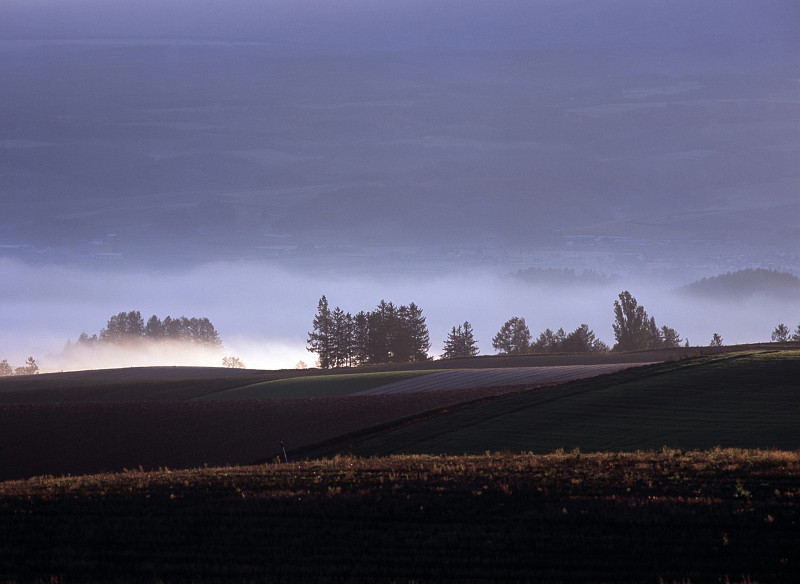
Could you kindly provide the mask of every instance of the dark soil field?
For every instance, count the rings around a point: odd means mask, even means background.
[[[391,583],[582,582],[631,583],[794,583],[800,581],[800,453],[714,449],[706,452],[665,451],[644,453],[518,455],[506,454],[460,457],[422,456],[368,459],[347,457],[287,464],[147,473],[140,472],[68,478],[44,478],[0,483],[0,583],[98,583],[113,582],[170,583],[271,582]]]
[[[767,346],[737,352],[713,351],[564,383],[446,389],[433,377],[506,378],[499,368],[556,367],[623,363],[615,354],[605,364],[594,356],[525,356],[428,363],[424,369],[465,369],[454,376],[437,373],[412,377],[379,368],[366,369],[374,376],[343,376],[361,371],[296,371],[274,372],[166,368],[47,375],[0,379],[0,481],[0,584],[96,582],[416,582],[774,583],[800,581],[800,353],[794,346]],[[208,399],[273,380],[286,397],[266,399]],[[626,356],[626,362],[654,361],[654,352]],[[380,382],[408,390],[380,394]],[[279,463],[281,440],[286,444],[290,462]],[[400,453],[421,454],[372,458],[350,456]],[[351,389],[378,395],[342,395]],[[299,390],[318,397],[294,397]]]
[[[137,468],[188,468],[207,465],[248,464],[274,457],[281,452],[281,441],[292,457],[295,449],[432,410],[513,390],[501,387],[379,396],[349,396],[294,399],[212,401],[160,401],[0,405],[0,480],[29,477],[42,474],[81,474]]]

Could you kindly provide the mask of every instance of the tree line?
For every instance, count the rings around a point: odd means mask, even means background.
[[[799,324],[793,333],[785,323],[779,323],[772,332],[771,337],[771,342],[800,342],[800,326]]]
[[[308,333],[308,350],[317,354],[319,367],[326,368],[381,363],[403,363],[427,360],[430,347],[429,334],[422,310],[415,304],[396,306],[391,302],[381,301],[374,310],[369,312],[361,311],[354,315],[345,312],[338,306],[331,310],[324,294],[318,302],[317,312],[312,324],[313,330]]]
[[[501,354],[546,353],[581,353],[604,352],[609,350],[608,346],[596,337],[595,333],[586,324],[582,324],[572,332],[567,333],[561,328],[554,332],[549,328],[545,329],[539,336],[536,341],[532,343],[532,335],[523,317],[511,317],[501,328],[492,340],[493,347]]]
[[[139,311],[122,312],[110,317],[105,327],[97,334],[89,335],[83,331],[75,344],[85,346],[93,346],[101,344],[123,344],[139,340],[158,342],[171,341],[177,341],[199,345],[205,348],[222,349],[222,342],[218,333],[208,318],[187,317],[183,316],[175,318],[167,315],[163,320],[154,314],[145,322]]]
[[[341,367],[365,364],[418,362],[430,359],[428,352],[430,347],[429,336],[422,309],[413,303],[397,308],[393,303],[382,300],[373,312],[360,312],[354,316],[338,307],[330,309],[326,296],[321,296],[312,325],[312,331],[308,333],[307,350],[318,355],[317,364],[322,368]],[[562,327],[555,331],[546,328],[535,341],[523,317],[513,317],[504,323],[492,340],[492,347],[501,354],[548,353],[592,353],[678,347],[683,342],[676,330],[665,325],[660,327],[628,291],[623,291],[614,302],[614,321],[613,326],[616,342],[611,349],[584,323],[568,334]],[[442,358],[457,358],[478,356],[479,351],[471,323],[466,322],[452,327],[445,340]],[[715,335],[717,342],[721,343],[721,338]]]
[[[32,356],[29,356],[24,365],[15,368],[11,365],[10,365],[6,359],[0,360],[0,377],[15,375],[30,375],[38,373],[39,367],[35,360]]]

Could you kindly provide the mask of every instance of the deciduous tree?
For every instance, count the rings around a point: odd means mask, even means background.
[[[225,356],[222,360],[222,364],[224,367],[242,369],[246,368],[244,362],[239,358],[235,356]]]
[[[780,323],[772,332],[771,337],[771,342],[788,342],[790,338],[790,329],[784,323]]]
[[[15,369],[15,375],[30,375],[38,373],[39,368],[33,357],[29,356],[26,361],[25,365]]]
[[[513,317],[504,323],[498,333],[493,337],[492,342],[493,347],[502,354],[518,354],[528,352],[530,348],[531,334],[524,318],[520,317]]]
[[[624,291],[618,295],[620,299],[614,302],[614,309],[615,321],[612,325],[617,342],[614,348],[615,350],[624,351],[643,349],[647,348],[649,343],[649,324],[647,314],[643,306],[638,305],[636,300],[628,291]]]

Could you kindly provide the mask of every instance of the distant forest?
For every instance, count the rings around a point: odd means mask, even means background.
[[[699,280],[680,288],[679,292],[697,297],[720,298],[739,298],[757,294],[782,297],[797,297],[800,293],[800,278],[789,273],[760,268],[758,269],[745,269]]]
[[[126,344],[138,341],[149,341],[153,342],[176,341],[189,343],[215,349],[222,349],[222,342],[218,333],[208,318],[187,317],[183,316],[176,318],[167,315],[163,320],[153,314],[146,323],[139,311],[122,312],[110,317],[105,327],[97,334],[89,336],[86,332],[81,333],[75,345],[80,346],[96,346],[102,344]],[[68,340],[68,347],[72,345]]]

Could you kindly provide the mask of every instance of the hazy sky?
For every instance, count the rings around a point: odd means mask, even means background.
[[[623,282],[658,320],[703,345],[718,331],[729,342],[765,340],[779,319],[794,327],[795,306],[751,300],[737,307],[689,305],[668,293],[692,277],[752,266],[800,271],[800,3],[795,0],[586,0],[422,0],[388,2],[375,0],[139,0],[1,0],[0,10],[0,224],[0,356],[19,366],[29,353],[59,369],[57,354],[66,339],[97,331],[118,311],[210,317],[229,347],[253,366],[293,366],[299,358],[314,362],[302,349],[319,295],[349,311],[370,310],[381,299],[420,305],[426,313],[436,355],[451,325],[473,321],[482,352],[491,352],[490,336],[511,316],[525,316],[536,336],[544,327],[572,329],[585,322],[611,345],[611,305],[619,289],[563,291],[519,289],[498,278],[505,271],[533,266],[583,268],[623,273]]]
[[[717,0],[709,1],[671,0],[494,0],[405,0],[400,2],[385,0],[194,0],[190,2],[171,0],[70,0],[5,0],[0,7],[0,37],[5,38],[66,38],[157,37],[249,41],[341,50],[447,47],[468,48],[519,48],[580,46],[617,47],[663,46],[678,47],[714,46],[718,50],[743,42],[755,48],[764,43],[795,43],[800,9],[793,0]]]

